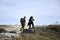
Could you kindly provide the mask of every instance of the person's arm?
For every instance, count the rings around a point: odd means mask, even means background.
[[[34,21],[35,21],[33,17],[31,20]]]
[[[33,17],[32,16],[33,21],[35,21]]]
[[[21,17],[20,22],[22,22],[22,18]]]
[[[25,18],[24,21],[25,22],[26,22]]]

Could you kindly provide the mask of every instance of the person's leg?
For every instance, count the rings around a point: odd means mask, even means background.
[[[32,28],[34,28],[34,23],[32,21]]]
[[[31,26],[30,23],[31,22],[28,22],[29,30]]]
[[[31,23],[29,21],[28,26],[29,24],[29,29],[31,29]]]
[[[31,29],[31,23],[29,26],[29,29]]]
[[[21,30],[25,30],[24,29],[25,24],[23,23],[21,23],[21,27],[22,25]]]
[[[20,31],[24,30],[23,29],[23,26],[21,25]]]
[[[24,31],[24,23],[22,26],[22,27]]]

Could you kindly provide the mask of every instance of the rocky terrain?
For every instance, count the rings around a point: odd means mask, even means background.
[[[53,25],[43,26],[39,26],[37,27],[36,25],[35,29],[31,29],[30,31],[30,29],[26,29],[23,31],[19,31],[20,27],[21,26],[16,25],[18,26],[14,25],[0,25],[0,40],[60,40],[60,25]]]

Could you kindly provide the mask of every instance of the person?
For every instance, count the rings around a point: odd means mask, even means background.
[[[26,23],[26,19],[25,21],[26,17],[24,15],[24,18],[21,18],[20,21],[23,31]]]
[[[32,15],[29,19],[28,25],[30,30],[32,24],[32,28],[34,28],[34,22],[33,24],[34,19]]]

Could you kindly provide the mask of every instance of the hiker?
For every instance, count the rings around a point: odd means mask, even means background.
[[[25,17],[26,19],[25,15],[24,18],[21,18],[20,21],[23,31],[26,23]]]
[[[28,25],[29,27],[30,30],[32,25],[32,28],[34,28],[34,22],[33,24],[34,19],[32,15],[29,19]]]

